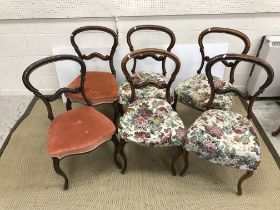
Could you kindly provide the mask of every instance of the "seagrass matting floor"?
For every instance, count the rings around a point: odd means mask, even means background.
[[[68,175],[70,185],[67,192],[62,189],[63,179],[54,172],[51,159],[48,155],[46,149],[46,137],[49,124],[45,107],[41,101],[37,101],[29,116],[22,122],[12,136],[0,160],[0,209],[118,209],[223,209],[280,209],[280,172],[265,144],[261,140],[262,150],[262,162],[252,177],[243,183],[243,196],[236,195],[236,190],[237,181],[243,173],[242,171],[213,164],[190,155],[190,162],[189,169],[183,177],[170,175],[170,161],[175,149],[171,148],[154,148],[142,147],[131,143],[126,145],[126,151],[128,159],[128,166],[126,174],[122,175],[115,166],[112,157],[113,146],[112,142],[107,142],[93,152],[63,159],[61,166]],[[178,103],[178,112],[188,127],[200,113]],[[60,100],[53,103],[55,114],[64,111],[65,107]],[[241,102],[237,98],[233,110],[245,113]],[[111,106],[101,106],[100,110],[111,116]],[[180,167],[183,162],[177,162]]]

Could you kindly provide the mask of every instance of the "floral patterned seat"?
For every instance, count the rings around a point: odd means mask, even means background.
[[[172,108],[170,104],[166,100],[158,99],[140,99],[142,100],[137,100],[130,104],[126,112],[120,120],[119,134],[121,138],[128,142],[133,142],[144,145],[153,146],[178,146],[182,145],[182,141],[184,140],[186,131],[183,123],[176,112]]]
[[[178,96],[177,100],[182,103],[203,111],[207,109],[206,108],[208,101],[210,97],[211,90],[209,85],[208,82],[207,76],[204,74],[198,74],[186,80],[178,85],[175,89],[175,91]],[[212,105],[212,108],[225,110],[229,110],[233,104],[233,98],[234,94],[232,93],[229,93],[225,94],[221,94],[223,95],[216,94],[215,97],[214,101]],[[216,88],[223,89],[233,86],[231,84],[226,81],[218,79],[217,77],[214,77],[214,84]]]
[[[134,84],[140,84],[146,81],[152,81],[156,82],[160,84],[167,84],[166,79],[162,74],[150,72],[138,72],[131,75],[131,78]],[[136,94],[136,99],[149,98],[159,98],[163,99],[166,97],[166,93],[165,89],[160,89],[156,87],[150,85],[145,87],[141,89],[137,89],[135,90]],[[124,82],[119,88],[119,103],[121,104],[125,104],[129,103],[131,96],[131,88],[129,83],[128,82]]]
[[[245,117],[237,113],[227,111],[211,109],[203,113],[190,127],[187,132],[187,139],[184,148],[188,151],[196,154],[198,157],[206,159],[211,162],[220,164],[225,166],[252,171],[256,169],[260,162],[260,146],[258,138],[250,121]]]

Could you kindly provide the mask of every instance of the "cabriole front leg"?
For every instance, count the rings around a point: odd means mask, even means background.
[[[113,157],[115,163],[118,168],[120,169],[122,168],[122,164],[118,161],[117,156],[118,154],[119,142],[116,136],[116,135],[115,133],[112,137],[112,140],[114,144],[114,148]]]
[[[119,148],[119,152],[123,160],[123,164],[122,166],[121,173],[124,174],[126,170],[127,166],[127,159],[126,155],[124,151],[124,147],[126,143],[123,139],[120,139]]]
[[[55,157],[51,158],[53,159],[53,166],[56,173],[60,175],[64,178],[64,190],[67,190],[68,188],[68,179],[66,175],[62,170],[59,165],[60,161],[61,160]]]
[[[243,181],[249,178],[253,175],[253,171],[248,171],[239,179],[238,183],[237,192],[238,195],[242,195],[242,189],[241,184],[242,186]]]

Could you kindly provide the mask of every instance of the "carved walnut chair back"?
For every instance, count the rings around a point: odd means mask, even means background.
[[[237,30],[232,29],[228,28],[215,27],[211,28],[208,28],[201,32],[198,38],[198,42],[200,50],[201,56],[201,63],[199,68],[197,72],[199,74],[201,74],[202,69],[205,63],[206,62],[207,62],[211,59],[209,56],[205,55],[203,40],[205,37],[205,36],[210,34],[217,33],[222,34],[220,33],[231,35],[236,37],[242,40],[244,44],[244,47],[242,52],[240,53],[242,54],[246,54],[249,52],[251,44],[249,38],[243,33]],[[230,83],[233,84],[234,80],[234,72],[237,65],[239,61],[231,62],[225,60],[221,62],[227,67],[229,67],[231,68],[230,73]]]
[[[37,97],[43,101],[47,109],[48,113],[48,118],[53,121],[54,117],[51,106],[50,102],[52,102],[59,98],[63,93],[81,93],[83,97],[87,104],[88,105],[90,105],[90,102],[86,96],[84,90],[84,84],[86,71],[86,67],[82,59],[78,58],[77,56],[69,55],[56,55],[58,56],[53,56],[42,59],[30,65],[24,72],[22,78],[24,84],[26,88],[32,92]],[[68,88],[66,87],[58,89],[53,95],[45,95],[43,94],[31,84],[30,79],[30,75],[37,69],[49,63],[58,62],[56,61],[61,61],[63,60],[71,60],[78,63],[80,66],[80,75],[81,79],[80,82],[80,86],[79,86],[74,89]]]
[[[176,40],[174,33],[169,29],[163,26],[155,25],[139,25],[130,29],[127,34],[127,41],[129,48],[131,52],[135,50],[132,43],[131,39],[132,35],[138,31],[148,30],[151,31],[157,31],[162,32],[166,34],[170,37],[170,42],[166,50],[166,51],[171,52],[171,51],[175,44]],[[162,73],[165,77],[166,73],[166,69],[165,65],[166,61],[166,57],[164,56],[160,57],[156,57],[150,56],[154,59],[162,62]],[[132,68],[131,72],[134,73],[135,73],[136,65],[136,59],[134,59],[133,67]],[[140,57],[137,59],[143,59],[146,57],[144,56]]]
[[[81,27],[73,31],[71,37],[70,35],[70,39],[71,43],[79,57],[85,60],[89,60],[94,58],[98,58],[104,61],[109,61],[109,64],[111,72],[116,76],[116,73],[113,62],[113,58],[116,51],[116,48],[118,44],[118,36],[116,33],[116,32],[109,28],[101,26],[83,26],[85,27]],[[90,31],[100,31],[105,32],[111,35],[113,39],[113,44],[109,55],[103,55],[97,52],[94,52],[88,55],[82,54],[82,53],[75,40],[76,36],[81,33],[84,32],[88,32]]]
[[[214,57],[210,59],[206,66],[206,73],[210,87],[211,87],[211,95],[207,105],[207,109],[210,109],[211,105],[213,102],[216,93],[217,94],[223,94],[227,93],[232,92],[245,99],[249,99],[249,103],[247,111],[247,119],[251,119],[253,114],[252,109],[253,104],[256,99],[272,82],[274,77],[274,73],[273,69],[270,64],[263,60],[259,58],[253,56],[240,54],[223,54]],[[219,62],[229,62],[227,61],[235,62],[233,63],[238,63],[242,61],[250,63],[255,65],[259,65],[262,69],[266,71],[267,77],[264,83],[259,87],[258,91],[253,94],[248,96],[246,95],[236,88],[232,87],[224,88],[226,89],[221,89],[215,88],[212,74],[211,69],[213,65]]]

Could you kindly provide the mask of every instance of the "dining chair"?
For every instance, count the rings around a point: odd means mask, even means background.
[[[198,38],[198,42],[200,50],[201,56],[201,63],[196,75],[189,78],[178,84],[174,92],[174,103],[173,107],[176,111],[176,107],[177,101],[200,111],[205,111],[210,95],[210,87],[207,80],[207,76],[201,73],[205,63],[209,61],[210,57],[205,54],[204,45],[203,41],[207,35],[214,34],[225,34],[233,36],[241,40],[244,44],[243,50],[241,54],[247,54],[250,48],[250,41],[248,37],[243,33],[234,29],[217,27],[214,27],[203,30],[200,34]],[[230,67],[230,75],[229,82],[220,78],[214,77],[214,83],[217,88],[224,89],[232,86],[234,82],[234,75],[235,69],[239,61],[231,62],[224,61],[222,62],[226,67]],[[221,95],[216,95],[213,103],[212,108],[220,109],[225,110],[229,110],[233,104],[233,94],[231,93]]]
[[[95,69],[87,70],[85,78],[85,92],[92,106],[103,104],[112,104],[114,109],[114,121],[115,123],[118,113],[118,87],[116,79],[116,72],[114,66],[113,60],[117,45],[118,45],[118,36],[113,30],[106,27],[100,26],[86,26],[75,29],[72,33],[71,38],[70,36],[71,43],[78,56],[82,59],[86,60],[90,60],[96,58],[100,59],[104,61],[109,61],[110,72],[103,70],[99,70]],[[113,40],[113,44],[109,55],[103,55],[97,52],[93,52],[88,55],[83,54],[77,44],[76,39],[77,35],[84,33],[93,32],[100,32],[100,31],[108,34],[112,36]],[[85,104],[85,102],[81,94],[66,93],[65,95],[67,98],[66,107],[67,105],[67,110],[70,110],[72,102],[77,102]],[[78,76],[67,86],[70,88],[76,87],[80,82],[80,76]]]
[[[211,91],[211,95],[207,104],[207,109],[190,127],[187,132],[187,136],[184,147],[186,153],[192,153],[200,158],[205,159],[213,163],[228,167],[235,168],[240,170],[244,170],[247,172],[238,180],[237,191],[238,195],[242,195],[242,190],[241,186],[243,181],[251,177],[259,165],[261,160],[261,149],[260,142],[253,124],[251,121],[253,115],[252,108],[255,99],[272,83],[274,76],[273,70],[269,63],[259,58],[253,56],[238,54],[223,54],[214,57],[207,62],[206,69],[206,73]],[[218,89],[215,85],[211,70],[216,63],[230,61],[235,62],[245,62],[261,66],[266,73],[265,82],[261,85],[256,93],[248,96],[243,93],[234,87],[230,87],[223,89]],[[232,92],[249,101],[247,112],[247,117],[235,112],[225,110],[211,109],[216,94],[224,94]],[[186,172],[186,167],[181,173],[182,176]]]
[[[148,70],[149,71],[135,72],[136,68],[137,60],[141,59],[145,59],[147,56],[142,55],[137,58],[133,59],[133,66],[131,70],[132,75],[134,80],[140,81],[144,81],[151,80],[159,82],[163,84],[167,84],[166,77],[166,61],[167,57],[163,56],[148,56],[155,60],[161,62],[162,69],[162,73],[157,73],[153,72],[153,68]],[[170,42],[166,50],[170,53],[175,44],[176,39],[174,33],[169,29],[165,27],[157,25],[139,25],[134,27],[133,27],[128,31],[127,36],[127,41],[130,51],[132,52],[135,50],[131,40],[132,35],[140,31],[153,31],[162,32],[168,35],[170,39]],[[165,98],[165,91],[156,87],[151,85],[147,85],[147,86],[141,89],[136,89],[136,95],[137,99],[142,98]],[[119,88],[119,106],[122,113],[123,113],[123,109],[122,105],[128,104],[131,98],[131,89],[129,84],[126,80]]]
[[[118,141],[115,134],[116,129],[111,120],[98,111],[93,107],[85,106],[64,112],[56,116],[53,113],[51,103],[60,97],[63,93],[80,94],[87,105],[91,104],[90,100],[87,97],[84,90],[84,86],[86,71],[86,67],[82,59],[72,55],[58,55],[41,59],[27,67],[22,76],[23,82],[26,88],[32,92],[37,98],[42,100],[47,109],[48,117],[51,122],[48,130],[47,141],[47,150],[53,161],[53,165],[55,172],[64,178],[64,190],[68,190],[68,179],[64,171],[60,167],[60,161],[64,158],[68,156],[86,153],[96,149],[102,144],[110,140],[112,140],[114,144],[114,150],[113,157],[118,168],[121,168],[121,164],[117,161]],[[62,61],[63,60],[72,61],[77,63],[81,66],[80,82],[76,87],[70,88],[61,88],[51,95],[44,95],[30,83],[30,75],[37,69],[50,63]]]
[[[149,146],[153,147],[158,146],[164,147],[169,146],[177,147],[177,151],[173,157],[171,164],[172,175],[177,175],[174,166],[175,162],[183,153],[182,143],[185,137],[185,128],[183,123],[178,114],[171,107],[170,87],[176,76],[180,68],[180,61],[176,55],[164,50],[151,48],[147,48],[134,51],[125,56],[122,61],[122,70],[131,88],[131,92],[130,103],[124,115],[120,118],[119,129],[120,144],[119,145],[119,154],[123,157],[123,162],[121,173],[125,173],[127,166],[127,158],[124,149],[126,143],[131,142],[144,146]],[[127,64],[130,59],[136,59],[149,56],[156,57],[161,56],[172,59],[175,64],[175,68],[168,82],[164,83],[155,80],[152,77],[151,80],[140,81],[134,79],[134,74],[130,74],[127,69]],[[149,85],[151,85],[161,89],[165,90],[165,99],[155,98],[137,98],[136,93],[137,88],[138,89],[144,88]]]

